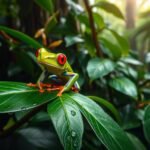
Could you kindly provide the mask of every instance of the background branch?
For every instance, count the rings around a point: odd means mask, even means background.
[[[96,52],[97,56],[102,57],[103,57],[102,51],[99,45],[99,42],[97,37],[97,33],[95,28],[94,21],[92,13],[92,9],[89,4],[89,1],[87,0],[83,0],[86,8],[87,10],[87,11],[89,18],[90,28],[91,26],[92,37],[96,50]]]

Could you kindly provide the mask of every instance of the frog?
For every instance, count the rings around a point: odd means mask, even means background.
[[[61,96],[64,92],[70,91],[73,87],[78,91],[80,90],[80,87],[77,81],[77,80],[79,77],[78,73],[75,73],[72,68],[67,59],[66,55],[62,53],[54,53],[49,51],[45,48],[41,48],[36,51],[36,58],[38,63],[41,67],[42,68],[42,72],[38,80],[36,85],[39,87],[40,91],[44,91],[41,89],[45,86],[49,87],[48,86],[48,84],[42,84],[42,82],[45,78],[45,73],[47,72],[53,74],[49,76],[50,79],[58,81],[60,80],[64,82],[65,84],[56,88],[50,90],[60,89],[57,95],[57,96]]]

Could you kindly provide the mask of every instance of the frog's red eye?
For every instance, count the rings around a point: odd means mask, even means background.
[[[58,55],[57,60],[60,65],[64,65],[66,63],[67,59],[67,57],[63,54],[62,53]]]
[[[39,56],[40,50],[41,49],[38,49],[35,54],[37,58]]]

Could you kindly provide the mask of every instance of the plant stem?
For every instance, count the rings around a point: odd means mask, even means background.
[[[33,109],[23,117],[17,122],[9,128],[8,129],[3,131],[3,132],[0,133],[0,138],[3,138],[9,136],[11,134],[20,127],[27,122],[36,114],[41,110],[47,106],[47,103],[44,103],[44,104],[37,107]]]
[[[92,9],[89,5],[89,1],[87,0],[83,0],[88,13],[90,26],[91,27],[92,37],[96,50],[96,52],[97,56],[102,57],[103,57],[103,54],[101,48],[100,48],[97,36],[97,33],[95,28],[93,16],[92,11]]]

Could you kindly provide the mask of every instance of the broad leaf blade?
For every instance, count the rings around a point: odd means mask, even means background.
[[[76,94],[72,93],[73,94],[65,94],[65,97],[72,99],[78,106],[85,117],[88,121],[95,133],[101,142],[110,150],[122,150],[131,149],[129,150],[135,149],[131,142],[126,135],[122,129],[116,124],[114,120],[113,120],[103,111],[101,107],[100,107],[94,102],[90,99],[80,94]]]
[[[100,41],[102,46],[103,51],[110,57],[114,59],[117,59],[121,57],[122,55],[122,51],[120,47],[116,44],[115,44],[110,41],[106,39],[108,38],[100,37]]]
[[[105,106],[115,117],[118,122],[121,123],[121,117],[119,113],[115,107],[112,105],[114,104],[112,104],[108,101],[102,98],[95,96],[88,96],[88,97],[98,103],[102,106]]]
[[[116,90],[122,93],[132,97],[135,98],[137,98],[137,90],[136,86],[132,81],[125,77],[118,77],[113,79],[112,79],[109,81],[109,85]]]
[[[122,51],[122,55],[127,56],[129,53],[130,47],[128,42],[124,37],[120,35],[116,32],[114,30],[108,29],[114,36],[118,42],[118,44],[120,47]]]
[[[133,134],[127,133],[127,135],[131,141],[134,145],[136,149],[137,150],[146,150],[146,149],[142,142],[135,136]]]
[[[48,92],[40,93],[38,89],[39,88],[28,87],[25,83],[13,82],[0,82],[0,113],[13,112],[27,110],[36,107],[40,105],[56,98],[56,92]]]
[[[104,1],[99,1],[99,2],[93,5],[93,7],[98,7],[106,11],[107,12],[112,14],[117,17],[121,19],[124,19],[124,17],[122,13],[118,7],[112,3],[111,3]]]
[[[148,105],[145,110],[145,112],[143,122],[144,134],[146,139],[150,144],[150,105]]]
[[[115,65],[111,60],[105,59],[94,58],[92,59],[88,62],[87,71],[90,78],[90,79],[94,80],[104,76],[113,71],[115,67]]]
[[[70,98],[69,98],[64,95],[61,96],[56,99],[55,100],[55,101],[48,105],[48,112],[51,118],[55,128],[63,145],[65,150],[79,150],[81,146],[82,137],[83,131],[83,124],[82,120],[81,115],[77,106],[72,102]]]
[[[7,28],[9,27],[0,26],[0,31],[3,31],[12,36],[18,39],[27,44],[36,49],[43,47],[42,45],[32,38],[25,34],[21,32],[17,31],[13,29]]]

